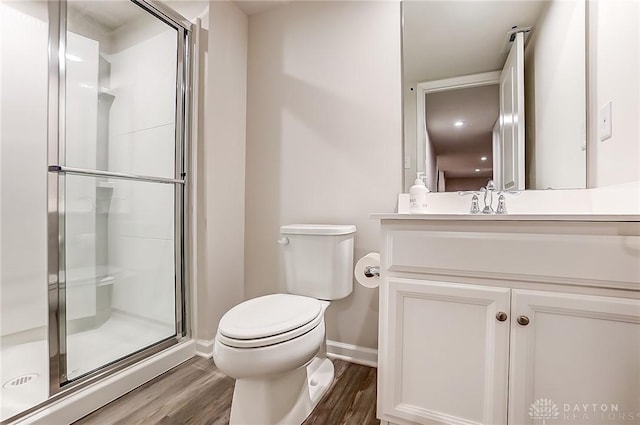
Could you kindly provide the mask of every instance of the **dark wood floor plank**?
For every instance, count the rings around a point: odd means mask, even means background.
[[[191,365],[187,380],[179,382],[174,385],[162,385],[154,390],[161,392],[158,398],[152,400],[142,409],[137,410],[134,414],[124,418],[113,425],[144,425],[152,423],[157,423],[165,417],[172,417],[175,412],[180,412],[186,408],[197,398],[208,391],[212,386],[216,386],[221,381],[226,380],[226,387],[233,388],[233,380],[227,377],[218,371],[213,369],[204,374],[197,364]],[[228,401],[230,404],[230,396]]]
[[[381,423],[375,418],[376,394],[376,376],[375,369],[369,368],[366,378],[356,392],[351,407],[343,418],[341,424],[353,424],[372,425]]]
[[[335,381],[331,389],[302,425],[321,425],[334,424],[362,425],[369,424],[364,419],[368,417],[367,412],[371,411],[375,420],[375,386],[376,381],[375,368],[345,363],[349,366],[342,371],[337,370]],[[373,387],[371,392],[361,394],[367,385]],[[377,419],[372,424],[380,424]]]
[[[179,423],[187,425],[195,425],[208,423],[212,423],[222,416],[228,416],[228,412],[231,403],[234,385],[234,380],[230,378],[226,377],[220,380],[217,380],[196,395],[179,409],[168,415]]]
[[[190,360],[147,383],[81,420],[78,425],[131,425],[157,423],[170,412],[179,408],[183,404],[187,403],[194,392],[200,391],[201,386],[211,380],[227,378],[217,370],[204,373],[197,363],[207,359],[199,359],[195,358]]]
[[[75,425],[87,425],[105,423],[95,420],[98,416],[102,422],[108,418],[108,423],[114,424],[126,417],[138,409],[127,409],[127,405],[134,406],[147,406],[152,400],[161,398],[161,393],[159,380],[162,379],[163,384],[171,386],[178,384],[183,381],[185,386],[189,378],[189,365],[198,360],[194,358],[170,370],[159,377],[148,382],[118,399],[76,422]]]
[[[76,425],[228,425],[234,380],[226,376],[217,369],[211,359],[193,358],[127,394],[76,422]],[[376,369],[335,360],[335,378],[331,387],[303,425],[379,425],[379,421],[375,418],[376,398]]]

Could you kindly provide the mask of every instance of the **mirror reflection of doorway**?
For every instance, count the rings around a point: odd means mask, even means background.
[[[425,108],[427,143],[431,145],[431,149],[427,149],[433,157],[430,161],[435,162],[438,172],[438,191],[476,190],[486,185],[488,180],[493,178],[494,171],[493,162],[493,129],[499,117],[499,85],[495,83],[476,87],[466,87],[425,94]]]
[[[518,31],[514,36],[503,70],[427,82],[418,84],[417,116],[418,152],[423,148],[425,161],[424,167],[428,185],[433,192],[479,190],[492,179],[497,189],[524,190],[525,185],[524,46],[524,34]],[[491,157],[491,168],[487,165]]]

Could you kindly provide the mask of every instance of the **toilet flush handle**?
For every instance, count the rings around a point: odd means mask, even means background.
[[[285,245],[289,244],[289,239],[287,237],[283,237],[277,240],[277,242],[278,244]]]

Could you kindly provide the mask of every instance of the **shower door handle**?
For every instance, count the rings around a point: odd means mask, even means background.
[[[76,168],[58,165],[48,165],[48,171],[53,173],[100,177],[119,179],[151,182],[155,183],[174,184],[185,184],[185,179],[176,179],[141,175],[126,173],[115,172],[96,170]]]

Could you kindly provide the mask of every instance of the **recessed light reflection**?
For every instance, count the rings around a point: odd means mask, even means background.
[[[459,121],[455,121],[454,124],[455,127],[461,127],[465,125],[464,121],[458,120]]]
[[[475,171],[476,172],[480,172],[480,169],[476,168]]]
[[[482,156],[480,159],[482,160],[480,161],[486,161],[487,159],[487,157],[486,156]]]

